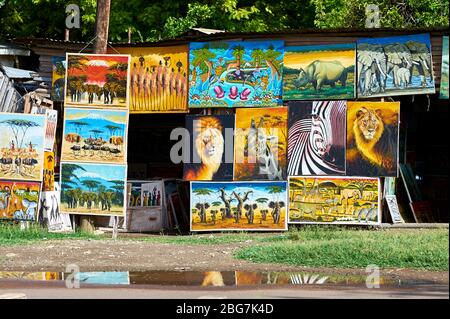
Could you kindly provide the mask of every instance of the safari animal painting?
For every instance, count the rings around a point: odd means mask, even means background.
[[[99,164],[85,163],[63,162],[60,169],[61,187],[61,201],[60,212],[68,214],[96,215],[111,216],[124,216],[126,205],[126,180],[127,176],[126,169],[126,165]]]
[[[188,82],[188,45],[180,45],[182,46],[158,47],[117,47],[118,52],[131,55],[130,70],[130,113],[182,113],[187,112]]]
[[[184,168],[183,179],[192,181],[199,180],[233,180],[233,158],[232,160],[233,144],[234,115],[213,115],[211,116],[186,116],[186,128],[190,134],[190,159],[188,163],[184,163]],[[225,143],[226,129],[230,131],[231,135]],[[229,144],[229,147],[224,147]]]
[[[380,187],[379,179],[367,177],[348,177],[344,176],[338,177],[324,176],[320,177],[302,176],[294,176],[288,178],[289,188],[289,223],[318,224],[347,224],[368,225],[381,224]]]
[[[284,41],[279,40],[269,41],[229,41],[207,42],[191,42],[189,52],[189,96],[188,103],[190,108],[221,107],[247,107],[276,106],[282,104],[282,85]]]
[[[399,36],[383,38],[375,38],[359,39],[357,42],[357,91],[358,97],[377,97],[403,95],[424,94],[435,94],[435,87],[430,39],[429,34],[419,34],[415,35]]]
[[[276,108],[240,108],[236,110],[236,128],[234,146],[234,180],[284,180],[286,175],[287,128],[287,107],[278,107]]]
[[[348,102],[347,121],[347,148],[346,152],[347,166],[347,175],[353,176],[392,177],[396,177],[398,173],[399,124],[400,102]]]
[[[329,45],[293,46],[285,48],[283,75],[283,100],[297,100],[350,99],[355,97],[355,63],[356,57],[355,44],[331,44]]]
[[[28,221],[35,221],[38,215],[40,190],[40,182],[0,181],[0,219]]]
[[[320,101],[308,102],[289,102],[288,141],[288,161],[287,172],[289,176],[304,175],[344,175],[346,171],[345,155],[346,141],[346,114],[347,108],[346,101]]]
[[[129,104],[129,65],[130,55],[97,54],[66,53],[66,79],[64,104],[68,106],[89,107],[111,107],[128,108]]]
[[[449,36],[443,36],[442,41],[442,61],[441,70],[440,91],[440,98],[443,99],[449,99]]]
[[[64,88],[65,84],[66,64],[66,56],[54,56],[51,58],[52,64],[52,84],[51,97],[53,101],[57,101],[64,102]]]
[[[190,200],[191,218],[191,231],[212,231],[235,230],[272,231],[281,230],[287,230],[286,215],[287,205],[287,186],[285,181],[255,181],[249,182],[239,181],[237,182],[191,182]]]
[[[46,123],[46,119],[45,115],[6,113],[0,113],[0,179],[38,181],[42,180],[43,163],[44,153],[44,140]]]
[[[65,108],[63,137],[61,157],[63,161],[89,162],[110,163],[126,163],[128,116],[128,112],[124,110],[73,108]]]

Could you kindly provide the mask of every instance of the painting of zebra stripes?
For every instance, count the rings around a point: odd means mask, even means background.
[[[346,171],[345,154],[346,124],[346,101],[304,101],[300,102],[289,102],[288,133],[288,161],[287,172],[289,176],[304,175],[345,175]]]
[[[309,224],[313,223],[322,224],[351,224],[370,225],[381,223],[380,186],[379,178],[362,177],[332,176],[311,177],[305,176],[297,176],[295,177],[289,177],[289,223],[298,223]]]
[[[286,170],[287,130],[287,107],[278,107],[276,108],[240,108],[236,110],[236,125],[234,149],[234,180],[285,180]]]
[[[347,168],[347,175],[355,176],[388,177],[386,176],[397,177],[398,173],[399,123],[400,102],[348,102],[347,123],[347,146],[346,150]]]

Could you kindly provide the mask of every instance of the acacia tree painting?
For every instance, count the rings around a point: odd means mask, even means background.
[[[28,120],[16,119],[8,119],[10,120],[5,120],[0,122],[1,124],[5,124],[9,126],[14,136],[16,143],[17,147],[20,149],[22,148],[23,142],[24,139],[28,130],[32,127],[36,127],[40,126],[39,124],[33,121]],[[19,142],[20,139],[20,144]]]

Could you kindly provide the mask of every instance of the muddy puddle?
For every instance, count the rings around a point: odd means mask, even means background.
[[[0,286],[2,280],[37,281],[51,281],[55,282],[76,281],[83,285],[145,285],[168,286],[190,286],[201,287],[212,286],[216,287],[273,286],[330,285],[367,287],[367,284],[393,287],[433,284],[433,281],[423,280],[401,280],[396,278],[382,277],[378,279],[361,275],[328,274],[307,272],[259,272],[237,271],[207,271],[203,272],[191,271],[154,271],[132,272],[81,272],[75,273],[53,272],[0,272]]]

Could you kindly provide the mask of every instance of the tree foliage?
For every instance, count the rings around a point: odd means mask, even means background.
[[[128,30],[132,30],[132,41],[153,41],[176,37],[195,27],[213,28],[229,31],[258,32],[305,28],[332,28],[365,27],[365,8],[367,4],[375,4],[379,6],[381,15],[381,26],[399,28],[445,26],[449,26],[449,0],[363,0],[359,1],[349,0],[281,0],[277,1],[261,0],[252,1],[248,0],[176,0],[172,1],[138,0],[116,1],[112,0],[111,5],[109,40],[113,42],[128,40]],[[64,0],[0,0],[0,37],[9,38],[34,36],[63,39],[66,16],[65,8],[68,2]],[[88,41],[93,38],[95,30],[96,0],[73,0],[69,2],[79,5],[81,12],[81,28],[70,30],[70,39]]]

